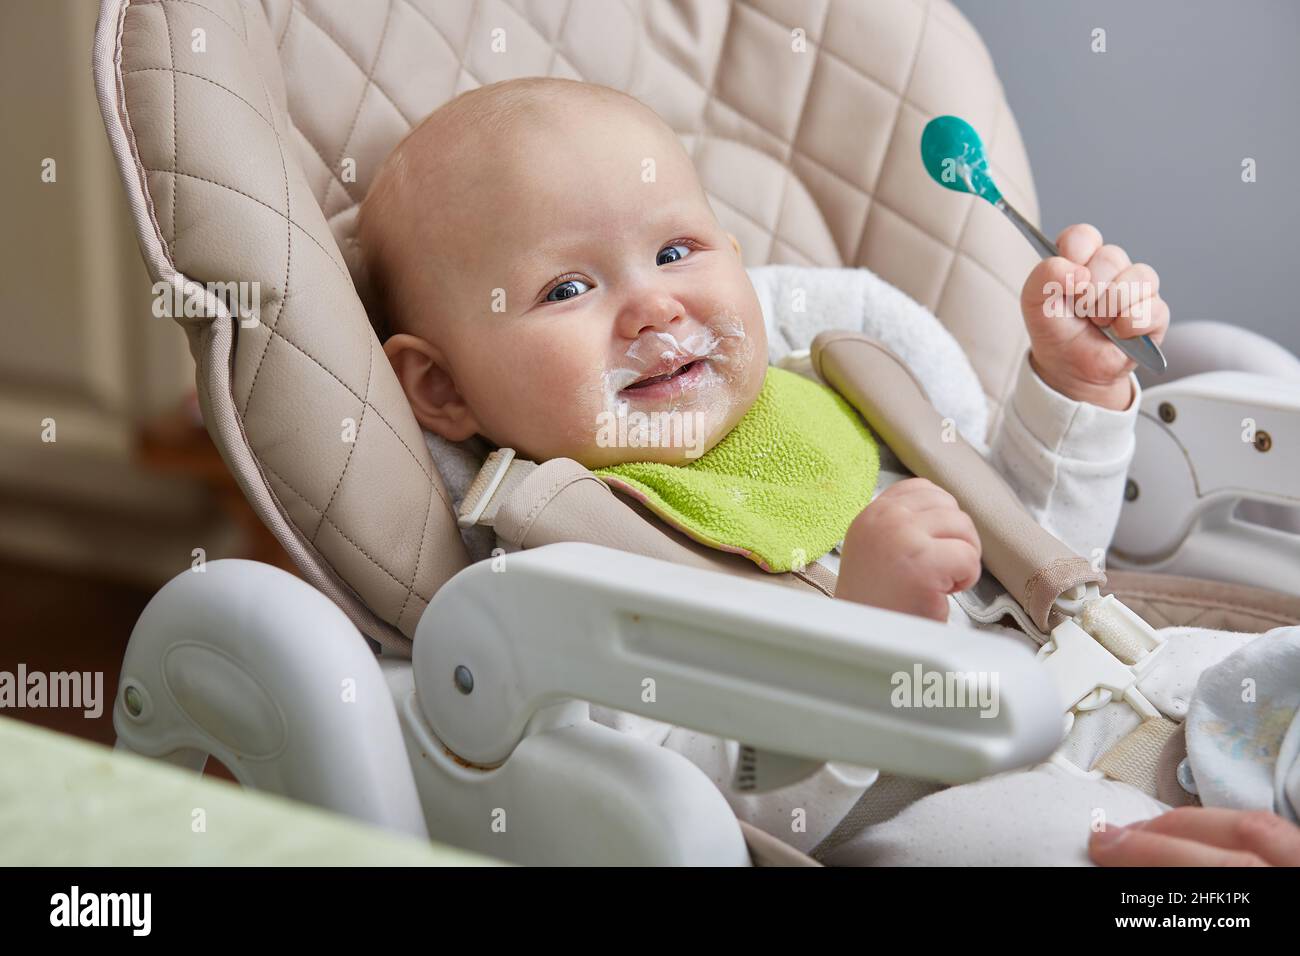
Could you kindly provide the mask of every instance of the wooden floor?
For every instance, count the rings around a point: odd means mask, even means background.
[[[135,621],[151,597],[153,592],[134,585],[79,576],[60,571],[17,565],[0,559],[0,670],[15,674],[21,661],[29,672],[94,671],[103,672],[102,713],[95,719],[86,718],[82,710],[47,708],[0,709],[0,717],[13,718],[110,746],[115,742],[112,714],[122,658]],[[206,772],[227,779],[233,779],[224,766],[210,758]]]

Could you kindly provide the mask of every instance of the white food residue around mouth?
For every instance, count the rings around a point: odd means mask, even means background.
[[[625,353],[632,367],[607,369],[602,375],[606,410],[615,408],[619,401],[619,394],[635,386],[641,387],[679,375],[701,360],[707,360],[705,371],[714,365],[726,365],[731,357],[720,352],[719,347],[725,338],[745,339],[743,328],[734,313],[723,313],[713,325],[703,326],[679,337],[668,331],[650,332],[633,342]],[[657,365],[680,362],[673,371],[654,376],[647,375],[646,369]]]

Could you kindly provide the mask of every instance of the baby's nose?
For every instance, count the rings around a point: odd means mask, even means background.
[[[635,339],[649,332],[666,330],[676,322],[680,322],[685,317],[685,309],[675,297],[662,293],[650,293],[644,295],[631,297],[621,311],[620,318],[621,330],[625,336]]]

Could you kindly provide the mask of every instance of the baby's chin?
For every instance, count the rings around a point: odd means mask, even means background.
[[[578,460],[589,468],[637,462],[652,462],[681,466],[696,461],[725,437],[753,402],[729,388],[720,388],[713,394],[702,393],[690,402],[662,402],[631,400],[619,402],[615,409],[598,412],[594,446],[587,448]]]

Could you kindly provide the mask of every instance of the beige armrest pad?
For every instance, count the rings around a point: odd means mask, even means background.
[[[940,417],[909,370],[886,347],[860,333],[835,331],[818,334],[812,345],[812,360],[819,375],[859,410],[875,433],[887,444],[910,471],[950,491],[973,520],[981,540],[984,564],[1022,606],[1041,630],[1050,631],[1060,619],[1052,606],[1058,595],[1080,583],[1104,582],[1105,576],[1036,523],[1004,479]]]

